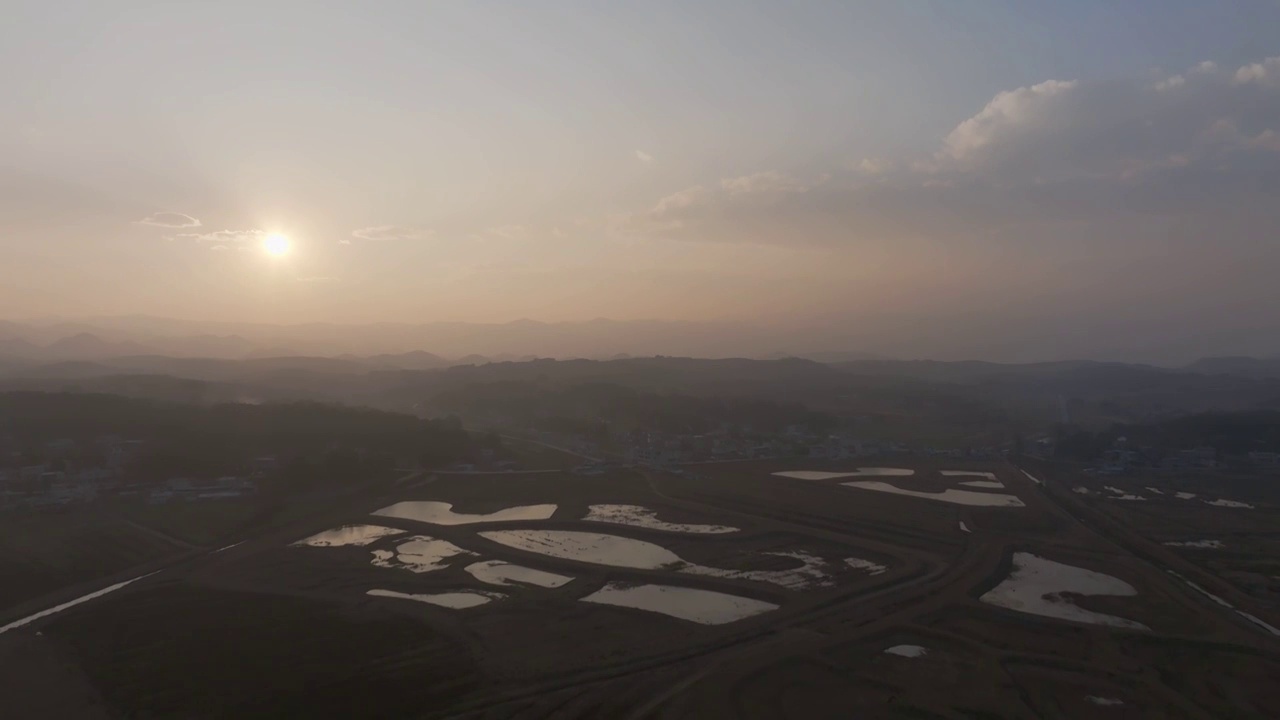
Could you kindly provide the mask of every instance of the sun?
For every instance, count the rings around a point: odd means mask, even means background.
[[[290,243],[287,237],[279,234],[270,234],[265,239],[263,243],[263,249],[269,254],[273,256],[280,257],[288,254],[290,247]]]

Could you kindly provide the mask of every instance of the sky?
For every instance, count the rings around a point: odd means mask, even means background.
[[[0,316],[17,319],[125,314],[271,323],[654,319],[756,322],[857,338],[871,350],[978,356],[1016,344],[1039,343],[1041,355],[1155,353],[1171,348],[1273,353],[1280,322],[1280,3],[1274,0],[874,1],[655,0],[643,2],[292,2],[32,2],[7,3],[0,42]],[[273,256],[262,246],[273,235],[288,239],[288,253]]]

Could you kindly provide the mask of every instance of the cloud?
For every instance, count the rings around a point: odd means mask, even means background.
[[[804,179],[773,170],[694,185],[661,198],[646,211],[631,214],[624,224],[625,232],[690,240],[784,244],[890,243],[904,239],[978,238],[998,232],[1017,232],[1027,243],[1074,228],[1091,238],[1126,237],[1119,229],[1141,219],[1193,219],[1198,227],[1221,223],[1258,238],[1265,222],[1280,222],[1280,207],[1270,199],[1280,192],[1280,58],[1271,58],[1233,70],[1206,62],[1155,82],[1143,77],[1104,81],[1050,80],[997,93],[971,117],[960,119],[927,155],[867,159],[829,178]],[[1253,218],[1251,226],[1236,221],[1241,217]]]
[[[423,239],[432,235],[431,231],[412,227],[395,225],[381,225],[362,228],[352,231],[351,237],[366,242],[374,242]],[[344,239],[339,242],[345,244],[350,244],[349,239]]]
[[[167,239],[174,241],[188,241],[200,244],[210,244],[210,250],[223,250],[233,248],[240,249],[249,245],[262,243],[268,235],[266,231],[255,229],[249,230],[223,230],[205,233],[180,233],[169,236]]]
[[[527,234],[527,229],[520,225],[511,224],[491,228],[487,231],[490,235],[507,240],[516,240],[524,238]]]
[[[654,157],[650,154],[638,149],[634,151],[634,152],[637,159],[644,164],[650,164],[654,162]]]
[[[1271,88],[1280,88],[1280,56],[1266,58],[1263,62],[1254,63],[1241,67],[1236,72],[1233,78],[1234,84],[1248,84],[1252,83]]]
[[[136,221],[135,224],[172,229],[180,229],[200,227],[202,222],[198,219],[182,213],[170,212],[158,212]]]

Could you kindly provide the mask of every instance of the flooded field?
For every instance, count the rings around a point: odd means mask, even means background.
[[[366,546],[384,537],[406,534],[404,530],[374,525],[348,525],[318,533],[293,543],[296,546],[327,547],[356,546]]]
[[[512,564],[502,561],[492,560],[474,563],[466,567],[465,571],[481,582],[497,586],[530,585],[547,588],[558,588],[572,581],[572,577],[557,574]]]
[[[997,480],[996,474],[990,472],[980,471],[954,470],[942,470],[938,472],[943,476],[952,477],[978,477],[993,481]]]
[[[887,654],[910,658],[915,658],[922,657],[928,654],[928,650],[922,646],[914,645],[898,645],[886,649],[883,653]]]
[[[912,469],[880,467],[865,467],[849,472],[836,472],[801,470],[776,472],[772,475],[803,480],[824,480],[853,477],[911,476],[916,472]]]
[[[673,569],[685,567],[687,563],[674,553],[656,544],[634,539],[592,532],[548,530],[505,530],[481,532],[480,536],[497,543],[520,550],[558,558],[614,567],[645,569]]]
[[[1111,596],[1137,596],[1136,589],[1124,581],[1106,574],[1057,562],[1027,552],[1016,552],[1013,557],[1013,572],[1003,582],[980,598],[981,602],[1026,613],[1077,622],[1140,630],[1150,630],[1147,626],[1134,620],[1087,610],[1072,603],[1065,594]]]
[[[612,582],[597,592],[582,598],[583,602],[617,606],[649,611],[701,624],[719,625],[733,622],[777,609],[777,604],[717,592],[691,588],[651,584],[640,585]]]
[[[1225,499],[1217,499],[1212,501],[1206,501],[1206,504],[1217,507],[1247,509],[1254,509],[1254,505],[1248,503]]]
[[[1194,540],[1190,541],[1168,541],[1163,543],[1165,546],[1202,549],[1222,549],[1225,545],[1219,540]]]
[[[655,570],[659,569],[694,575],[767,583],[794,590],[831,586],[837,568],[825,559],[801,551],[765,552],[760,555],[785,558],[796,561],[796,567],[777,570],[744,570],[709,567],[686,561],[675,553],[657,544],[635,539],[591,532],[548,530],[510,530],[481,532],[481,537],[517,549],[558,558],[614,567]],[[884,566],[858,558],[847,558],[844,562],[846,567],[872,574],[885,572]]]
[[[874,481],[845,482],[841,485],[860,489],[908,496],[928,500],[966,506],[1007,507],[1025,507],[1025,505],[1017,496],[1005,494],[976,492],[949,488],[940,493],[934,493],[902,489],[886,482]]]
[[[495,600],[503,599],[507,596],[500,593],[485,591],[462,591],[426,594],[414,594],[378,589],[369,590],[366,594],[370,596],[401,599],[415,601],[452,609],[463,609],[483,605]]]
[[[372,564],[380,567],[404,569],[418,574],[442,569],[447,566],[442,562],[456,556],[473,556],[477,554],[461,548],[447,541],[422,535],[414,536],[397,546],[394,551],[382,550],[373,551]]]
[[[452,512],[452,503],[432,501],[403,501],[376,511],[372,515],[420,521],[425,523],[450,526],[492,522],[551,519],[558,506],[552,504],[546,504],[512,507],[486,514],[466,514]]]
[[[618,524],[676,533],[707,534],[722,534],[738,532],[739,528],[728,526],[704,524],[686,524],[670,523],[659,520],[656,516],[656,512],[643,506],[610,504],[598,504],[589,506],[589,511],[583,521]]]

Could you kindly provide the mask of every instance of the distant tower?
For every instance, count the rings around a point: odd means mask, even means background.
[[[1059,395],[1061,423],[1064,425],[1070,425],[1070,417],[1067,398],[1063,395]]]

